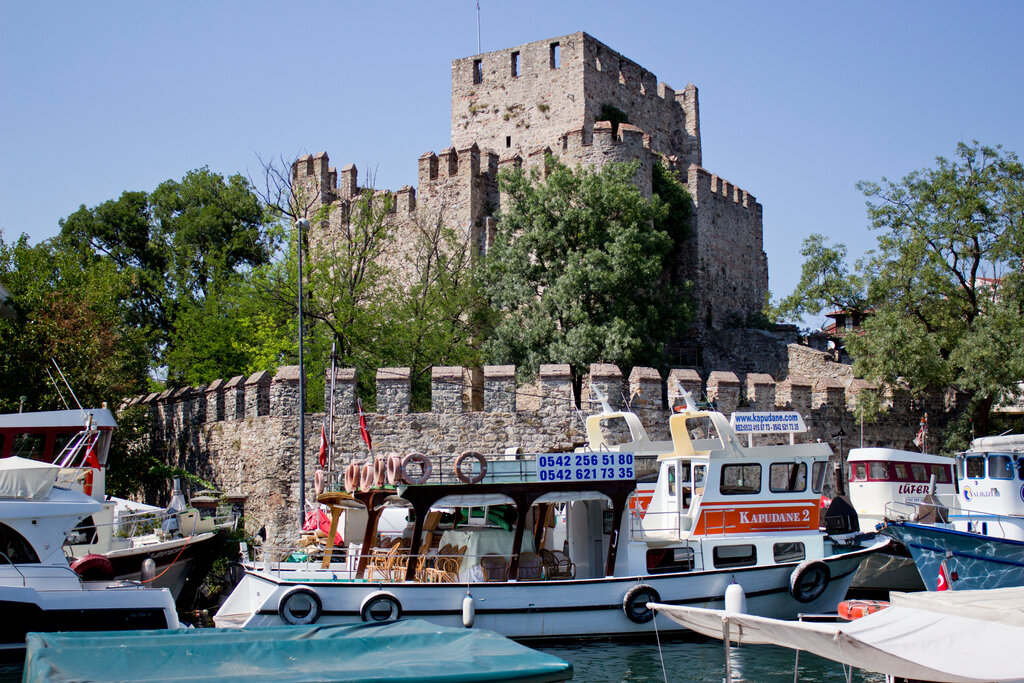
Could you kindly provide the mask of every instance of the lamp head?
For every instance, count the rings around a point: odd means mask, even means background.
[[[309,226],[308,220],[304,218],[296,220],[296,227],[300,230],[308,230]]]

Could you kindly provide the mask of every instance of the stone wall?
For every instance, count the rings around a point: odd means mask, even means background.
[[[803,415],[810,431],[796,436],[798,443],[822,439],[838,449],[838,432],[845,432],[843,451],[860,444],[863,428],[863,445],[910,448],[922,413],[928,411],[933,436],[940,437],[946,414],[942,400],[911,403],[906,396],[888,397],[894,409],[875,422],[862,425],[857,420],[857,396],[868,387],[863,382],[793,375],[777,379],[767,374],[718,371],[702,375],[691,369],[673,369],[667,378],[650,368],[633,368],[627,377],[615,365],[595,364],[583,381],[583,395],[575,394],[568,365],[542,365],[536,383],[517,386],[513,366],[488,366],[475,373],[459,367],[438,367],[432,373],[433,408],[427,412],[410,412],[411,377],[408,368],[381,368],[377,374],[377,411],[364,415],[376,454],[418,451],[435,458],[438,468],[449,468],[454,457],[467,449],[494,454],[516,446],[526,453],[570,450],[585,443],[582,416],[601,409],[591,386],[599,388],[613,408],[628,404],[641,417],[652,439],[668,439],[667,424],[671,408],[680,404],[678,386],[714,402],[726,414],[736,410],[797,410]],[[266,373],[130,399],[125,406],[147,406],[153,418],[152,438],[164,460],[210,480],[218,487],[247,494],[246,525],[252,533],[265,526],[269,543],[286,543],[297,535],[299,487],[298,474],[298,371],[291,366],[282,368],[272,377]],[[351,370],[337,370],[334,390],[335,420],[333,438],[339,467],[367,457],[355,407],[355,373]],[[324,413],[306,415],[307,501],[312,499],[312,483]],[[480,410],[474,410],[468,386],[479,377]],[[241,413],[218,409],[230,397]],[[775,436],[777,444],[788,437]]]

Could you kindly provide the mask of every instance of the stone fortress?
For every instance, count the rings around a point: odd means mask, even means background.
[[[674,370],[665,378],[652,368],[634,368],[626,378],[615,365],[593,365],[577,394],[566,365],[542,365],[536,385],[517,386],[513,366],[433,367],[432,406],[428,412],[411,413],[409,369],[384,367],[377,372],[377,410],[366,416],[376,453],[423,451],[445,469],[461,451],[500,452],[513,445],[528,453],[570,449],[584,442],[583,415],[600,408],[591,402],[590,386],[600,386],[615,407],[627,403],[640,415],[653,439],[666,439],[669,412],[679,401],[675,380],[696,395],[716,401],[720,410],[798,410],[811,430],[797,441],[825,440],[839,451],[839,432],[846,433],[842,451],[861,444],[910,448],[924,410],[938,432],[950,407],[940,397],[925,404],[901,395],[887,397],[891,410],[874,423],[858,422],[858,396],[868,386],[828,353],[797,343],[796,335],[730,327],[730,322],[761,310],[767,289],[767,264],[762,245],[762,209],[753,196],[703,168],[697,88],[691,84],[678,93],[641,67],[582,32],[458,60],[452,63],[451,148],[420,156],[418,186],[395,190],[391,219],[399,233],[439,220],[459,228],[477,251],[485,253],[500,226],[493,217],[501,205],[495,176],[503,165],[536,166],[549,151],[568,163],[593,165],[638,159],[640,190],[651,193],[651,166],[660,159],[687,187],[694,203],[693,234],[685,246],[679,271],[695,283],[696,323],[702,327],[703,364]],[[124,405],[145,407],[154,419],[153,441],[167,463],[201,475],[221,488],[247,494],[246,527],[251,533],[265,527],[268,544],[292,542],[298,535],[298,367],[132,398]],[[292,167],[294,187],[306,190],[328,209],[326,221],[310,230],[311,247],[328,248],[361,193],[355,166],[332,169],[326,153],[300,158]],[[367,457],[355,408],[355,371],[336,370],[334,394],[324,398],[336,413],[333,441],[340,466]],[[312,479],[324,414],[312,414],[306,419],[306,501],[313,499]],[[627,114],[629,124],[596,120],[607,104]]]
[[[451,114],[451,148],[419,157],[417,188],[406,186],[394,192],[393,222],[399,234],[413,235],[415,223],[432,224],[439,220],[459,229],[479,253],[485,253],[500,226],[494,218],[502,203],[496,174],[504,166],[534,167],[550,152],[566,164],[599,167],[614,161],[640,161],[637,183],[645,195],[650,197],[652,165],[661,162],[675,173],[693,199],[692,237],[683,244],[675,274],[694,283],[695,325],[706,330],[721,328],[761,311],[768,287],[767,259],[763,250],[762,208],[754,196],[702,167],[698,90],[692,83],[679,92],[656,80],[653,74],[585,33],[578,33],[457,60],[452,63]],[[310,243],[328,249],[361,191],[355,165],[342,166],[340,177],[325,151],[296,160],[292,169],[293,186],[317,200],[310,211],[327,205],[329,218],[311,231]],[[617,125],[597,120],[608,106],[626,114],[629,122]],[[398,251],[413,240],[398,239]]]

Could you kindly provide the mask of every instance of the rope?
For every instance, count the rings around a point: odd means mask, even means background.
[[[667,671],[666,671],[660,638],[660,634],[657,625],[657,614],[655,610],[653,621],[655,630],[657,647],[658,647],[659,657],[663,673],[665,683],[668,683]]]
[[[140,583],[145,583],[152,582],[164,575],[176,563],[190,543],[194,536],[195,527],[198,520],[198,511],[193,519],[193,528],[186,540],[172,562],[166,566],[162,572],[151,579],[146,579],[140,580]]]

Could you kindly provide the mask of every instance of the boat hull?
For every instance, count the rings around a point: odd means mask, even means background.
[[[860,564],[875,548],[825,558],[831,577],[822,594],[811,602],[799,602],[790,593],[790,581],[798,563],[669,574],[577,580],[526,581],[493,583],[375,583],[337,579],[324,580],[324,570],[270,570],[251,568],[214,618],[218,626],[277,626],[283,623],[279,607],[286,594],[300,585],[315,591],[323,607],[316,623],[349,624],[372,620],[364,608],[373,595],[388,594],[401,606],[401,616],[419,618],[444,626],[463,626],[463,604],[468,592],[475,608],[475,627],[491,630],[518,640],[632,636],[655,632],[654,621],[638,623],[627,617],[624,602],[628,593],[638,585],[648,586],[658,593],[655,601],[714,608],[723,606],[726,589],[734,580],[743,587],[749,612],[779,618],[796,618],[800,613],[833,611],[844,597]],[[657,630],[684,630],[671,623],[658,623]]]
[[[937,588],[940,565],[943,561],[952,579],[951,588],[955,590],[986,589],[1019,586],[1024,586],[1024,542],[964,532],[937,526],[897,522],[886,526],[883,532],[904,544],[910,552],[926,589],[934,592]]]

